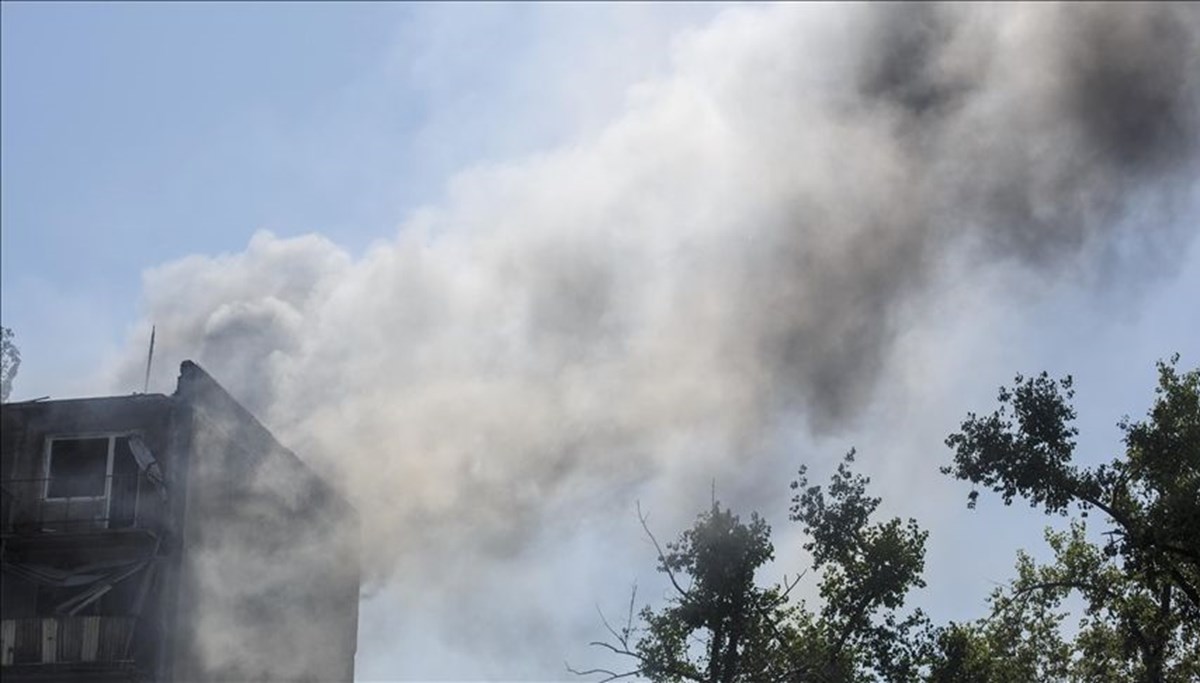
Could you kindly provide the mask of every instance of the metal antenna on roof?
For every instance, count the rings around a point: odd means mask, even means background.
[[[143,393],[148,393],[148,388],[154,350],[156,328],[152,324],[152,330],[151,334],[144,382]]]

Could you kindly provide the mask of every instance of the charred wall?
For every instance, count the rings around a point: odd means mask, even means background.
[[[195,681],[352,681],[356,644],[359,573],[356,513],[336,491],[275,440],[271,433],[198,366],[186,361],[174,396],[148,395],[11,404],[3,406],[2,462],[4,505],[3,637],[5,679],[95,680],[96,675],[124,680]],[[51,494],[67,474],[46,455],[62,440],[108,444],[103,497]],[[137,482],[135,508],[118,505],[118,444]],[[102,594],[81,611],[73,606],[89,591]]]
[[[183,514],[183,549],[178,618],[181,630],[176,659],[177,680],[352,680],[356,639],[359,574],[357,523],[353,509],[326,483],[283,446],[259,422],[195,364],[183,364],[177,396],[181,407],[181,429],[189,434],[186,502]]]
[[[156,472],[169,471],[173,400],[160,394],[21,403],[3,405],[0,468],[3,490],[0,589],[0,614],[3,620],[3,663],[5,680],[45,679],[66,680],[157,680],[164,638],[168,630],[161,584],[171,574],[170,523],[164,488],[150,483],[134,461],[121,462],[130,474],[112,466],[113,453],[109,452],[104,497],[71,505],[73,499],[51,500],[49,445],[54,439],[104,441],[136,437],[154,457]]]

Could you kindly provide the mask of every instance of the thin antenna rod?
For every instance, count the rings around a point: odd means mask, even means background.
[[[148,393],[148,389],[154,350],[156,327],[152,326],[146,369],[144,384],[143,393]]]

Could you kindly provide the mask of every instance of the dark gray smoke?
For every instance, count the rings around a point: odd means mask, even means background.
[[[849,180],[835,197],[823,195],[782,207],[776,227],[748,259],[741,300],[761,302],[752,311],[770,376],[786,378],[785,393],[798,393],[817,424],[836,424],[864,402],[891,330],[897,302],[919,290],[932,261],[947,257],[964,237],[983,242],[982,260],[1015,260],[1035,268],[1054,269],[1094,240],[1103,240],[1148,201],[1156,211],[1134,217],[1134,230],[1154,231],[1172,223],[1172,211],[1194,191],[1197,168],[1197,9],[1190,6],[1083,6],[1040,8],[961,8],[933,5],[884,5],[865,18],[861,48],[832,113],[868,128],[887,128],[886,151],[898,155],[895,183],[872,186],[871,169],[862,169],[862,184]],[[830,251],[812,235],[829,230],[843,237]],[[821,168],[845,166],[850,177],[860,160],[834,158]],[[779,143],[786,146],[790,131],[781,131]],[[858,208],[829,208],[834,201]]]
[[[557,518],[622,508],[640,483],[702,480],[769,447],[773,426],[799,420],[820,433],[845,428],[869,402],[909,303],[934,295],[929,285],[948,260],[968,259],[978,269],[1017,267],[1043,278],[1088,265],[1113,242],[1130,238],[1185,243],[1178,212],[1196,207],[1200,12],[1195,4],[1084,5],[756,7],[727,12],[704,29],[679,37],[670,75],[633,88],[625,112],[600,132],[538,157],[467,170],[454,181],[446,202],[409,218],[396,239],[354,259],[320,237],[283,240],[260,233],[244,253],[213,259],[195,257],[156,269],[146,276],[146,328],[155,321],[163,360],[194,357],[242,398],[289,444],[347,487],[363,516],[368,571],[388,569],[432,595],[486,595],[500,566],[538,567],[538,530]],[[140,333],[117,377],[119,387],[135,386],[142,360]]]

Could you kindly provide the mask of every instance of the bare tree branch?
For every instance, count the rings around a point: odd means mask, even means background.
[[[633,630],[633,619],[637,589],[637,585],[635,581],[631,590],[631,595],[628,608],[626,625],[624,631],[627,637]]]
[[[563,663],[569,673],[579,676],[586,676],[598,674],[602,674],[606,676],[595,683],[606,683],[610,681],[637,675],[640,673],[640,669],[621,673],[601,668],[596,668],[585,670],[577,670],[572,667],[566,662]]]
[[[786,602],[791,591],[807,573],[807,569],[798,574],[795,580],[789,584],[785,574],[783,578],[783,585],[785,586],[785,590],[779,595],[779,601],[781,604]]]
[[[625,637],[612,628],[598,604],[597,603],[596,609],[605,628],[623,647],[628,647]]]
[[[648,526],[648,517],[643,513],[640,504],[640,500],[637,503],[637,511],[640,522],[643,529],[654,545],[659,560],[672,585],[679,593],[682,597],[689,597],[689,593],[682,588],[678,582],[667,561],[661,546]]]
[[[626,648],[620,648],[609,643],[601,641],[591,641],[589,645],[609,650],[614,653],[634,657],[640,660],[639,655],[635,652],[631,651]]]

